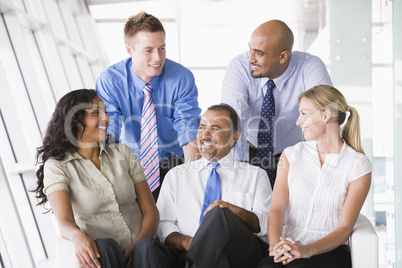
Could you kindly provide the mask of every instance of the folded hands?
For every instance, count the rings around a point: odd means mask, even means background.
[[[280,237],[280,241],[270,250],[269,255],[273,257],[275,262],[278,263],[280,262],[285,265],[296,259],[301,258],[307,258],[312,257],[308,246],[300,244],[300,241],[296,241],[292,238],[288,237],[284,238],[285,237]]]

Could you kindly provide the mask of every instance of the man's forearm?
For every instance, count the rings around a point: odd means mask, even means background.
[[[245,224],[246,224],[251,231],[251,232],[255,233],[259,233],[261,229],[260,228],[259,220],[256,214],[254,214],[254,213],[239,207],[232,205],[228,208]]]
[[[177,232],[174,232],[172,233],[166,237],[165,241],[165,245],[176,247],[177,249],[181,250],[183,249],[188,251],[192,241],[192,237],[186,236]]]
[[[197,145],[196,140],[194,140],[182,146],[183,151],[184,155],[184,160],[186,163],[189,162],[197,160],[201,158],[201,154],[200,153]]]
[[[221,200],[216,200],[207,208],[207,212],[216,206],[221,206],[219,207],[228,209],[244,223],[249,228],[251,232],[255,233],[259,233],[261,229],[260,227],[259,220],[256,214],[252,212],[237,206],[225,201]]]

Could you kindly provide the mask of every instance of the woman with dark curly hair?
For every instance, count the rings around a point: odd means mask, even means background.
[[[106,144],[109,118],[106,114],[104,103],[94,90],[81,89],[70,92],[60,99],[51,118],[42,146],[38,148],[36,158],[40,164],[37,174],[37,186],[35,190],[39,205],[44,205],[48,201],[57,219],[62,237],[71,241],[74,245],[79,263],[83,267],[168,267],[164,246],[153,237],[159,222],[159,215],[141,165],[130,148],[123,144]]]

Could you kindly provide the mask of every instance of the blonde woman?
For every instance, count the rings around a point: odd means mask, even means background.
[[[371,163],[365,155],[361,145],[359,122],[359,116],[356,110],[348,105],[343,95],[335,87],[319,85],[299,95],[299,115],[296,125],[300,127],[306,140],[284,150],[279,163],[276,182],[273,192],[272,202],[268,218],[269,256],[262,261],[258,267],[351,267],[351,259],[347,241],[352,231],[371,184]],[[339,127],[346,121],[345,127]]]

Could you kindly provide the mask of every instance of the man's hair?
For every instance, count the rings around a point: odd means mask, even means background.
[[[135,36],[139,31],[156,32],[163,32],[164,36],[165,35],[165,31],[163,26],[159,19],[150,14],[149,14],[145,12],[141,12],[133,16],[129,17],[125,24],[124,29],[124,39],[126,44],[128,44],[129,39]]]
[[[231,127],[231,135],[236,132],[239,131],[240,133],[241,128],[240,119],[237,113],[231,106],[227,104],[221,103],[222,104],[213,105],[208,108],[207,111],[211,110],[214,111],[227,111],[229,114],[230,123]]]

